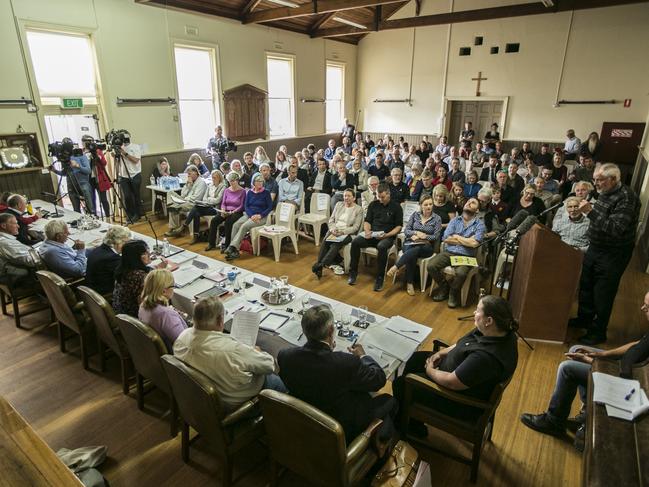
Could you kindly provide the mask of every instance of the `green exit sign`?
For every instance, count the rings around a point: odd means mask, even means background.
[[[78,109],[83,108],[83,102],[82,98],[63,98],[62,101],[62,108],[67,109]]]

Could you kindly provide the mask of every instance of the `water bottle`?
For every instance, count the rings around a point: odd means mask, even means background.
[[[168,257],[170,253],[170,244],[167,238],[163,239],[162,250],[163,257]]]
[[[155,185],[156,181],[154,176],[152,175],[151,174],[150,181],[150,185]]]

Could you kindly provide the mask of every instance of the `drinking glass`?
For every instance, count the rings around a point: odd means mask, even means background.
[[[357,311],[359,323],[362,325],[366,323],[368,315],[368,308],[366,305],[362,305],[358,307],[358,313]]]
[[[302,308],[302,312],[305,312],[306,310],[310,305],[310,299],[311,301],[310,294],[308,293],[304,293],[301,300]]]

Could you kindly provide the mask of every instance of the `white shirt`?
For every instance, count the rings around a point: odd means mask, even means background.
[[[274,358],[267,353],[258,351],[251,347],[238,342],[229,335],[221,332],[200,330],[189,328],[179,335],[174,344],[173,348],[174,356],[202,372],[215,382],[220,397],[226,407],[233,409],[257,395],[263,386],[266,374],[274,373]]]
[[[121,168],[119,169],[121,170],[120,175],[127,178],[129,177],[133,177],[137,174],[141,173],[142,168],[141,163],[141,150],[140,146],[136,144],[131,143],[124,146],[124,150],[131,156],[138,159],[138,163],[133,163],[127,156],[123,156],[122,160],[128,170],[128,173]]]

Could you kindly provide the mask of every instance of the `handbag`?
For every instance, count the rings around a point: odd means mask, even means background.
[[[371,483],[371,487],[397,487],[412,486],[414,482],[421,462],[417,451],[407,442],[400,440],[393,449],[389,458],[376,474]]]

